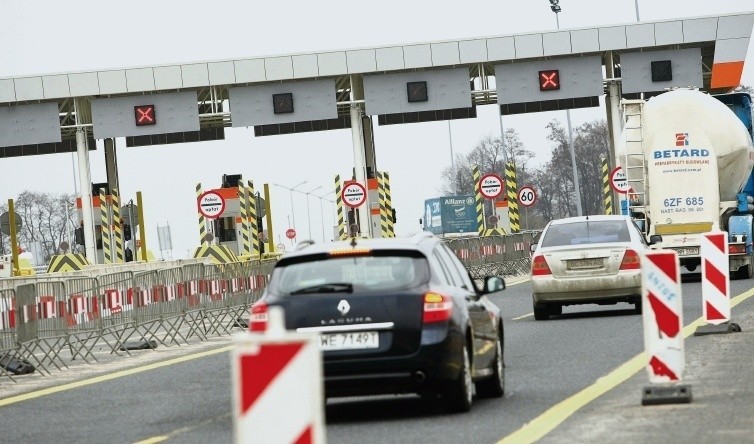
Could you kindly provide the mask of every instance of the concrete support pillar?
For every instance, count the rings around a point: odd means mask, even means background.
[[[119,183],[117,164],[117,157],[115,139],[113,138],[104,139],[104,148],[106,169],[107,179],[109,190],[108,194],[112,194],[113,190],[117,189],[120,193],[121,189]]]
[[[361,104],[356,103],[352,103],[350,110],[351,125],[354,157],[354,179],[368,189],[366,170],[366,156],[364,130],[362,117],[363,117]],[[362,236],[367,236],[371,237],[371,229],[369,205],[366,203],[357,208],[359,231]],[[362,79],[356,76],[351,76],[351,101],[363,100],[363,86]]]
[[[92,187],[88,151],[88,143],[85,128],[78,127],[76,134],[79,180],[79,187],[81,191],[82,215],[84,226],[85,251],[87,260],[92,264],[97,263],[97,259],[94,230],[94,223],[92,213]]]

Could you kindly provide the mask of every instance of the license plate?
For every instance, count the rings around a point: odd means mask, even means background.
[[[586,269],[599,268],[603,266],[603,260],[600,258],[593,258],[591,259],[583,259],[569,260],[567,263],[567,267],[569,270]]]
[[[319,348],[324,351],[339,350],[364,349],[379,348],[379,334],[375,331],[367,331],[365,332],[356,332],[336,333],[320,334],[319,339]]]
[[[674,249],[680,257],[681,256],[694,255],[698,255],[699,253],[699,248],[697,247],[684,247],[682,248],[674,248]]]

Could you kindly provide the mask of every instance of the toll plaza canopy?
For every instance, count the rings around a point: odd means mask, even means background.
[[[618,84],[623,97],[678,87],[694,86],[710,92],[725,92],[739,85],[754,21],[754,12],[521,34],[242,59],[5,78],[0,78],[0,157],[19,156],[76,151],[76,129],[86,128],[88,140],[126,137],[126,146],[134,146],[222,139],[225,127],[254,127],[256,136],[351,127],[351,106],[360,106],[366,116],[377,116],[380,125],[476,117],[476,105],[498,104],[501,114],[508,114],[596,106],[607,84]]]

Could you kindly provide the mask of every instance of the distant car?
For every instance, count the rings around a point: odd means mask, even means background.
[[[560,315],[564,305],[583,304],[614,304],[624,301],[635,305],[635,313],[642,313],[640,254],[650,249],[643,235],[633,221],[627,216],[594,215],[553,220],[545,227],[537,244],[532,246],[531,273],[534,319],[544,321],[552,315]]]
[[[487,277],[479,290],[463,264],[441,240],[430,233],[421,233],[409,238],[365,239],[306,245],[282,256],[274,268],[270,281],[262,297],[252,306],[249,324],[251,331],[265,331],[269,307],[276,306],[284,308],[286,329],[319,333],[319,346],[323,353],[325,397],[407,393],[433,397],[439,395],[448,411],[458,412],[470,410],[474,383],[478,396],[499,397],[504,394],[504,330],[499,308],[488,299],[487,294],[503,290],[506,282],[500,277]]]

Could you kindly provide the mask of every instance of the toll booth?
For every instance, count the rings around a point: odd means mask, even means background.
[[[221,188],[209,190],[216,193],[224,199],[224,208],[217,218],[210,221],[211,229],[217,244],[228,247],[234,254],[241,255],[244,250],[242,234],[243,230],[243,223],[241,207],[243,180],[241,174],[225,174],[222,178]],[[254,195],[256,212],[257,226],[262,233],[263,222],[265,215],[265,201],[258,192]],[[261,252],[264,253],[265,243],[260,241]]]
[[[136,225],[137,221],[133,214],[124,214],[119,207],[117,212],[110,208],[108,214],[108,219],[112,221],[108,231],[109,241],[111,248],[110,253],[107,258],[103,246],[103,227],[101,199],[100,195],[103,191],[109,204],[117,200],[120,205],[120,198],[114,199],[107,182],[103,183],[92,183],[92,205],[96,258],[97,264],[127,262],[136,257],[134,252],[136,251],[132,237],[132,233],[136,233],[136,227],[130,225]],[[83,214],[81,197],[76,198],[76,213],[78,217],[79,224],[74,233],[74,242],[72,246],[72,252],[83,252],[85,241],[83,222]],[[117,213],[119,220],[113,220]],[[116,249],[122,245],[122,250]]]

